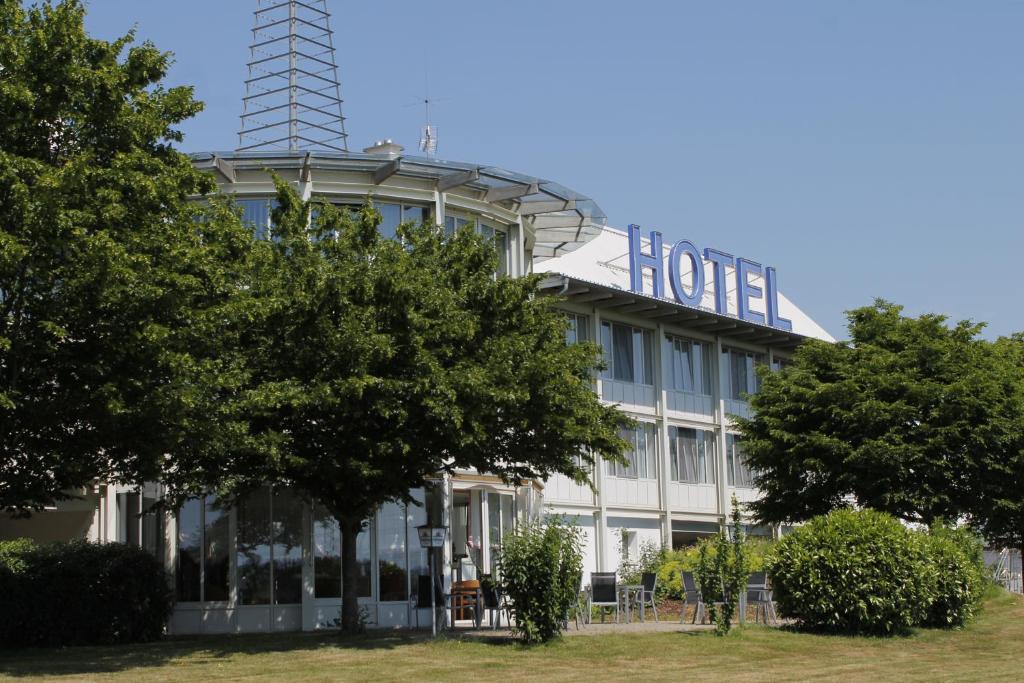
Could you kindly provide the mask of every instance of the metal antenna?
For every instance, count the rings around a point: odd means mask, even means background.
[[[250,61],[237,151],[285,149],[291,151],[325,150],[332,151],[348,151],[339,77],[329,14],[325,0],[257,0]]]

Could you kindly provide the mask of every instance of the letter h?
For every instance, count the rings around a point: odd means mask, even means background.
[[[663,259],[662,234],[657,231],[651,231],[650,238],[652,253],[648,254],[643,252],[639,225],[629,224],[628,231],[630,270],[630,290],[639,293],[643,293],[643,268],[652,268],[653,290],[653,296],[663,298]]]

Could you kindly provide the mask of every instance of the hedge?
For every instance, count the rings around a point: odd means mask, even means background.
[[[0,543],[0,642],[5,647],[41,646],[46,647],[95,644],[113,644],[148,641],[160,638],[173,606],[173,593],[164,567],[150,554],[138,547],[121,544],[96,544],[83,541],[37,545],[23,540]]]
[[[872,510],[849,510],[843,509],[813,519],[776,544],[766,563],[781,617],[792,618],[803,629],[838,633],[885,635],[902,632],[914,626],[957,626],[967,623],[974,614],[985,587],[984,568],[979,541],[967,532],[938,527],[926,532],[911,530],[890,515]]]

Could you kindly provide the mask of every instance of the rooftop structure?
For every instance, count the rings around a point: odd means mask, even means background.
[[[341,89],[335,57],[334,33],[330,27],[330,19],[325,0],[257,0],[249,73],[243,105],[238,150],[323,150],[344,151],[348,149],[342,105]]]

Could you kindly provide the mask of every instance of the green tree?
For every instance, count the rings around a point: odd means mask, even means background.
[[[756,470],[755,482],[764,495],[750,507],[765,522],[801,521],[851,503],[889,512],[902,519],[929,523],[941,519],[955,520],[976,510],[979,474],[988,458],[1004,463],[1014,426],[1006,417],[1009,386],[990,344],[978,337],[982,325],[964,321],[951,326],[940,315],[903,316],[901,307],[881,300],[848,313],[851,341],[843,343],[806,342],[796,351],[792,364],[778,373],[764,373],[761,391],[750,399],[755,416],[738,420],[748,463]]]
[[[322,505],[339,521],[342,536],[343,630],[358,628],[356,538],[365,520],[384,502],[409,500],[409,492],[440,472],[468,468],[494,473],[513,483],[561,472],[583,482],[598,455],[620,457],[626,446],[617,431],[631,422],[614,408],[602,406],[592,387],[592,373],[600,360],[597,346],[565,344],[566,320],[537,292],[538,276],[519,278],[494,277],[498,259],[492,246],[468,228],[450,236],[432,225],[402,225],[396,241],[382,238],[377,230],[381,215],[369,205],[354,213],[324,203],[304,203],[290,187],[278,179],[277,207],[273,213],[272,239],[255,244],[247,290],[251,315],[240,335],[249,384],[234,407],[250,424],[250,437],[231,451],[181,463],[168,480],[179,493],[214,484],[222,495],[233,496],[263,482],[294,487],[299,494]]]
[[[218,346],[226,339],[215,333],[234,299],[236,271],[252,238],[225,206],[201,209],[189,199],[211,192],[215,185],[171,146],[182,139],[175,126],[202,109],[189,88],[161,85],[170,59],[149,43],[134,46],[132,33],[112,42],[89,38],[83,27],[84,10],[79,0],[23,8],[21,0],[0,0],[0,353],[0,509],[22,512],[42,507],[95,480],[134,481],[159,478],[166,453],[219,448],[231,423],[221,419],[218,396],[230,390],[238,371],[223,364]]]
[[[1024,334],[1018,333],[1010,337],[997,339],[993,349],[996,360],[996,378],[1001,390],[1004,441],[1001,448],[985,450],[977,455],[980,461],[972,491],[971,521],[974,527],[983,534],[990,544],[1019,549],[1024,559]]]

